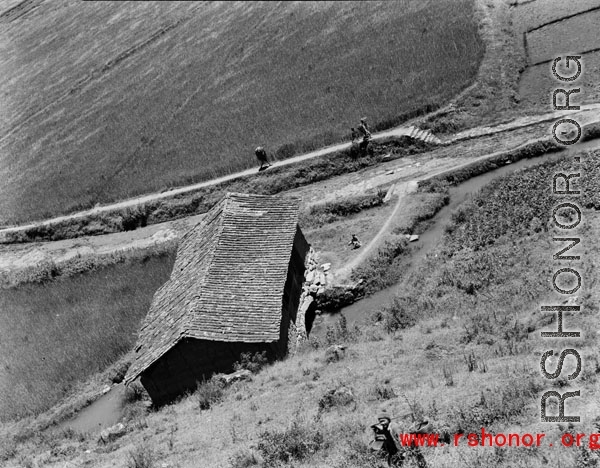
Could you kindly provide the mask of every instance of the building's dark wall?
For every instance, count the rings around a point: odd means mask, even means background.
[[[213,373],[228,373],[233,371],[233,364],[240,360],[240,354],[246,352],[253,353],[267,351],[267,357],[271,360],[275,359],[278,353],[278,343],[244,343],[238,342],[232,343],[190,339],[186,339],[181,341],[144,372],[141,376],[141,382],[150,395],[154,404],[161,405],[169,402],[188,391],[193,391],[196,387],[198,382],[209,379]]]
[[[297,228],[286,279],[282,301],[282,318],[280,332],[279,351],[278,349],[279,357],[285,356],[288,348],[288,334],[290,322],[295,322],[304,280],[305,266],[305,261],[309,246],[299,228]]]

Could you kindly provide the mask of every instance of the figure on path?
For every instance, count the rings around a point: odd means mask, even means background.
[[[255,150],[255,154],[260,164],[259,171],[261,171],[269,167],[270,167],[270,165],[268,161],[267,153],[266,152],[262,146],[258,146]]]
[[[352,246],[352,249],[356,249],[360,248],[362,244],[355,234],[352,234],[352,238],[350,242],[347,244]]]

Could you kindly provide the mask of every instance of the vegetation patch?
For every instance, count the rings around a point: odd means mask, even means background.
[[[600,188],[597,181],[600,174],[600,166],[595,153],[584,157],[580,168],[571,167],[571,162],[560,161],[550,161],[524,171],[496,179],[486,186],[471,200],[463,204],[453,213],[451,222],[447,228],[448,235],[445,241],[445,251],[449,253],[456,252],[463,248],[478,250],[494,243],[503,236],[523,236],[547,230],[549,217],[558,197],[552,195],[551,187],[553,174],[578,170],[582,176],[578,185],[582,191],[580,203],[586,208],[600,207],[598,194],[595,190]]]
[[[60,278],[38,284],[29,284],[9,289],[0,289],[0,354],[3,358],[3,365],[0,369],[0,421],[37,414],[49,408],[74,389],[76,383],[106,368],[131,348],[141,319],[146,315],[154,292],[169,278],[174,259],[174,255],[163,255],[143,260],[121,263],[76,276]]]
[[[351,278],[356,281],[363,279],[364,281],[363,289],[366,294],[371,294],[397,282],[401,275],[401,271],[396,267],[401,256],[407,252],[408,240],[403,236],[396,236],[393,238],[385,241],[384,245],[378,251],[375,255],[367,259],[365,263],[361,265],[352,271]]]
[[[125,264],[134,262],[147,262],[154,258],[175,256],[176,240],[149,248],[115,251],[105,255],[98,255],[80,256],[58,263],[50,259],[44,260],[28,267],[0,272],[0,289],[13,288],[25,284],[41,284],[50,282],[59,278],[72,277],[118,264]]]
[[[419,183],[419,190],[427,192],[436,191],[443,187],[445,182],[451,185],[457,185],[471,178],[497,168],[501,165],[539,156],[549,153],[563,150],[564,146],[560,145],[553,139],[546,139],[531,143],[519,148],[505,152],[492,158],[487,158],[483,160],[473,162],[461,168],[448,171],[438,176],[430,178]]]
[[[263,466],[267,467],[284,465],[285,463],[288,467],[291,462],[305,460],[317,452],[326,448],[327,445],[322,432],[317,427],[302,422],[298,420],[294,420],[289,427],[282,431],[276,430],[267,430],[260,434],[258,443],[256,447],[260,453],[264,461]]]
[[[218,403],[222,400],[224,392],[224,384],[216,377],[212,377],[211,379],[199,383],[195,393],[198,403],[199,408],[202,410],[206,410],[212,407],[213,405]]]
[[[235,371],[243,370],[247,370],[253,373],[259,372],[268,362],[266,351],[252,353],[248,352],[242,353],[238,362],[234,363],[233,367]]]
[[[376,193],[347,198],[340,201],[332,202],[311,207],[307,212],[302,213],[299,222],[302,227],[309,228],[320,227],[361,212],[382,205],[386,194],[384,190]]]

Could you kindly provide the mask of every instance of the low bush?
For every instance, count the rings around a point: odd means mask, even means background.
[[[136,447],[129,452],[128,468],[152,468],[156,466],[156,455],[151,447],[145,444],[141,444],[134,446]]]
[[[200,410],[205,410],[222,400],[224,392],[224,384],[218,379],[213,377],[210,380],[199,383],[195,393]]]
[[[131,361],[124,361],[116,364],[111,371],[110,379],[112,383],[117,384],[122,382],[131,364]]]
[[[145,399],[147,395],[146,391],[142,385],[136,381],[127,386],[125,389],[123,400],[125,404],[130,404]]]
[[[356,408],[356,400],[351,390],[343,387],[331,390],[330,390],[321,397],[319,401],[319,413],[325,412],[338,407],[346,407],[353,404]]]
[[[259,435],[259,441],[256,448],[260,453],[264,461],[264,465],[269,467],[273,466],[277,466],[283,463],[289,464],[294,461],[301,461],[306,459],[315,453],[326,448],[327,446],[322,433],[319,429],[311,425],[304,424],[296,420],[289,427],[282,431],[272,430],[265,431]]]
[[[420,316],[416,299],[411,296],[396,296],[390,305],[385,306],[379,313],[384,325],[384,329],[389,333],[393,333],[399,330],[414,326]]]
[[[253,373],[259,372],[268,362],[266,351],[252,353],[248,352],[240,354],[240,360],[233,365],[235,371],[244,370],[248,370]]]
[[[384,384],[377,384],[369,389],[369,398],[373,400],[383,401],[392,399],[397,397],[397,396],[394,390],[390,385]]]
[[[261,462],[260,458],[254,451],[247,449],[240,449],[229,458],[229,461],[231,468],[250,468],[256,466],[260,466]]]

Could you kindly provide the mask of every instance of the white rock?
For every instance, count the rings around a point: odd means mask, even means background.
[[[419,240],[419,235],[412,235],[409,237],[409,241],[411,242],[414,242]]]
[[[306,281],[308,282],[312,282],[314,278],[315,274],[314,270],[309,270],[306,276]]]
[[[325,263],[322,265],[323,271],[328,271],[330,269],[331,265],[331,263]]]
[[[111,390],[111,387],[108,385],[107,385],[103,388],[102,393],[103,395],[107,393]]]
[[[235,381],[246,380],[251,380],[252,376],[252,372],[246,369],[241,369],[241,370],[234,372],[230,374],[223,374],[219,375],[219,379],[225,384],[228,385]]]
[[[126,428],[123,423],[119,423],[100,432],[100,441],[107,443],[117,439],[118,438],[123,436],[126,432]]]

